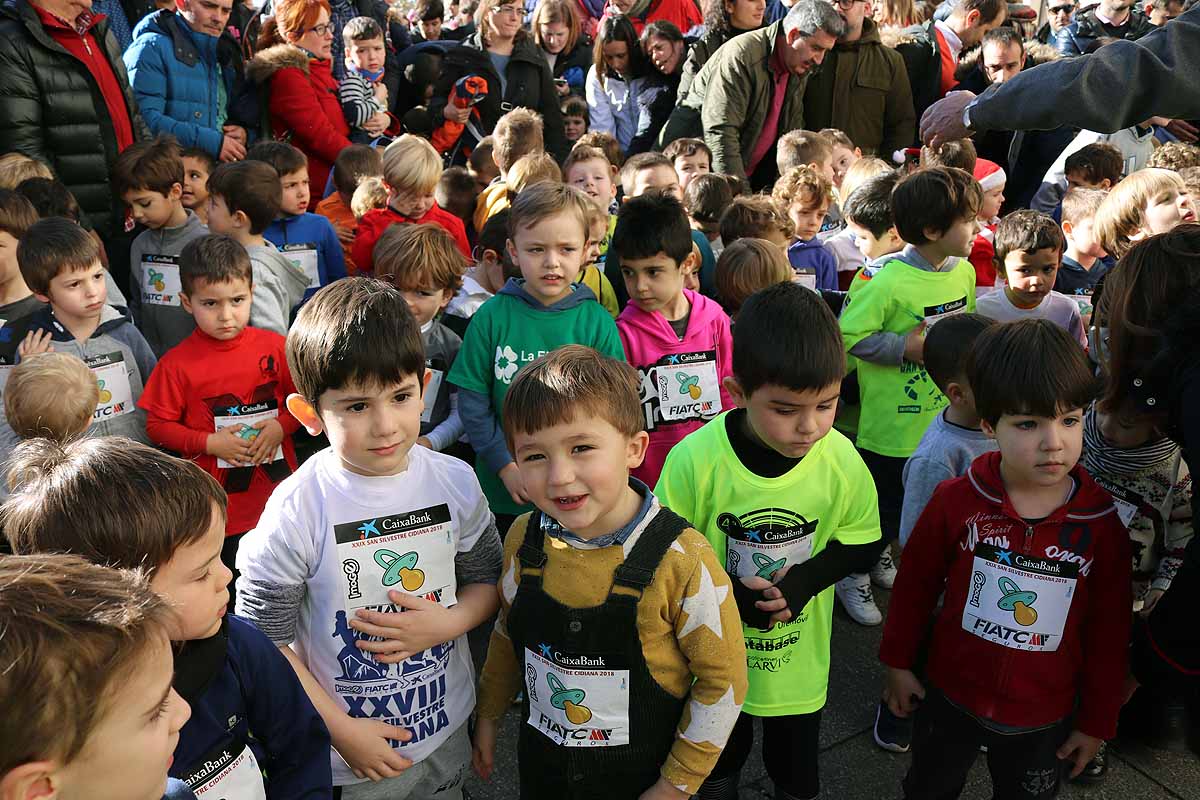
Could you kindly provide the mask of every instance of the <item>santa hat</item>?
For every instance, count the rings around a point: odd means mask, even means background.
[[[986,192],[1003,187],[1006,183],[1006,175],[1003,169],[996,163],[983,158],[978,158],[974,170],[973,177],[980,183],[982,190]]]

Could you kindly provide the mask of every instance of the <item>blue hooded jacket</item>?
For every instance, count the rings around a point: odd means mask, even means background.
[[[283,255],[293,261],[309,278],[313,277],[304,260],[309,257],[305,251],[316,253],[317,285],[310,284],[304,295],[305,299],[315,293],[317,289],[347,276],[343,249],[331,223],[325,216],[306,212],[298,215],[288,215],[275,219],[263,232],[263,236],[278,248]]]

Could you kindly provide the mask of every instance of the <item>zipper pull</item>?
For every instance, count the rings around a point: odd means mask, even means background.
[[[1026,527],[1024,536],[1023,553],[1027,555],[1030,554],[1033,542],[1034,529],[1031,525]]]

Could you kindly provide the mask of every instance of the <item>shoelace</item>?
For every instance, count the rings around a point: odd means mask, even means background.
[[[858,585],[854,588],[860,599],[865,603],[874,603],[874,597],[869,584],[867,585]]]

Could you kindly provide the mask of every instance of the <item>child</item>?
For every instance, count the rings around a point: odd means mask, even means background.
[[[389,196],[387,188],[382,178],[373,176],[362,179],[356,188],[351,199],[351,210],[357,225],[366,214],[374,210],[387,209]]]
[[[427,379],[424,390],[424,407],[421,414],[419,445],[439,451],[445,451],[457,443],[464,431],[458,408],[458,396],[445,381],[462,345],[461,337],[436,318],[462,286],[466,265],[451,236],[438,225],[421,224],[406,226],[393,226],[384,233],[377,248],[376,277],[400,290],[421,333]]]
[[[46,796],[47,789],[57,797],[88,797],[97,800],[159,800],[166,788],[168,798],[194,797],[177,781],[167,780],[167,764],[191,709],[172,687],[173,657],[168,635],[174,611],[151,590],[142,571],[103,568],[74,556],[41,554],[0,558],[0,618],[5,619],[5,634],[0,640],[0,703],[6,711],[0,720],[0,785],[16,799]],[[46,692],[29,690],[36,686],[48,687]]]
[[[780,175],[784,175],[791,169],[801,166],[808,166],[824,177],[832,184],[835,177],[833,165],[833,148],[830,140],[820,133],[814,131],[794,130],[785,134],[777,143],[777,165]]]
[[[1151,235],[1167,232],[1182,223],[1194,221],[1196,217],[1191,207],[1185,185],[1177,172],[1160,169],[1145,169],[1130,175],[1110,191],[1096,213],[1095,226],[1102,248],[1116,258],[1121,259],[1133,244]]]
[[[1065,331],[1046,320],[1033,319],[989,328],[978,337],[966,371],[984,432],[998,442],[999,452],[979,456],[965,476],[941,483],[915,525],[892,596],[879,656],[887,667],[886,695],[892,713],[904,718],[916,711],[912,763],[903,785],[906,797],[959,797],[969,769],[985,746],[996,797],[1053,797],[1058,791],[1061,760],[1069,761],[1076,776],[1115,730],[1127,668],[1131,600],[1129,539],[1108,497],[1077,463],[1083,438],[1083,409],[1094,395],[1096,385],[1086,356]],[[928,648],[927,687],[912,672],[940,595],[944,596]]]
[[[173,686],[192,706],[193,716],[180,734],[168,772],[184,780],[197,795],[279,797],[328,796],[331,784],[326,758],[330,739],[318,715],[273,642],[242,618],[226,616],[230,570],[220,562],[225,535],[225,494],[211,477],[195,465],[146,446],[117,439],[89,439],[64,446],[41,440],[22,444],[14,454],[12,474],[23,478],[20,488],[3,508],[4,528],[15,553],[71,552],[100,565],[147,570],[152,588],[177,611],[169,627],[169,638],[180,647]]]
[[[1111,146],[1117,150],[1122,170],[1114,177],[1110,166],[1106,165],[1102,179],[1110,180],[1110,186],[1115,186],[1122,174],[1128,176],[1147,167],[1148,160],[1155,148],[1154,127],[1148,123],[1131,126],[1113,133],[1104,133],[1082,130],[1062,152],[1043,177],[1041,185],[1031,202],[1031,209],[1051,213],[1058,204],[1064,192],[1071,185],[1066,174],[1071,171],[1066,162],[1078,151],[1089,145],[1100,143]],[[1109,165],[1115,160],[1109,152],[1106,161]],[[1101,185],[1089,184],[1089,188],[1106,188]]]
[[[1200,148],[1193,144],[1188,144],[1178,141],[1171,141],[1163,144],[1155,149],[1147,162],[1148,167],[1169,169],[1179,172],[1188,167],[1200,166]]]
[[[357,274],[358,270],[352,259],[352,246],[358,230],[358,221],[351,207],[352,199],[360,183],[367,177],[382,178],[382,159],[377,149],[366,145],[351,145],[340,152],[334,162],[332,173],[332,180],[335,191],[317,203],[315,212],[329,220],[332,225],[340,243],[347,274]]]
[[[509,447],[519,457],[522,478],[539,510],[516,521],[506,544],[500,617],[494,629],[480,685],[474,763],[484,779],[492,772],[499,722],[523,685],[519,765],[522,797],[567,797],[578,772],[600,782],[611,797],[680,797],[697,791],[718,757],[745,695],[744,649],[729,581],[704,537],[660,503],[648,487],[630,474],[647,447],[635,373],[628,365],[578,345],[568,345],[542,357],[518,375],[504,403],[505,436]],[[564,704],[551,698],[565,686],[577,696]],[[595,747],[570,746],[585,738]],[[575,620],[585,614],[582,632]]]
[[[1120,149],[1106,142],[1094,142],[1066,156],[1063,170],[1067,188],[1087,188],[1108,191],[1120,181],[1125,173],[1125,163]]]
[[[540,355],[566,344],[585,344],[613,357],[624,358],[614,321],[596,301],[591,290],[575,281],[583,266],[588,230],[589,199],[581,191],[561,184],[538,184],[524,191],[510,208],[507,249],[521,272],[521,279],[512,279],[476,313],[448,379],[459,388],[459,410],[471,444],[477,454],[476,473],[501,526],[505,531],[517,514],[525,512],[529,499],[500,429],[500,408],[516,373]]]
[[[604,308],[615,320],[620,312],[616,292],[604,272],[613,231],[617,218],[609,213],[608,208],[593,200],[589,206],[586,262],[576,282],[585,284],[593,293]]]
[[[259,161],[248,160],[230,164],[221,164],[209,179],[209,225],[212,233],[228,236],[246,248],[252,267],[252,297],[250,326],[286,335],[291,310],[301,302],[308,287],[309,278],[263,237],[264,232],[279,213],[282,191],[278,174],[270,165]]]
[[[997,225],[999,224],[999,211],[1005,200],[1003,192],[1007,181],[1005,171],[993,162],[982,158],[978,158],[973,173],[974,178],[979,182],[983,194],[983,198],[977,218],[979,228],[968,259],[976,271],[976,288],[995,286],[996,278],[995,251],[993,242]]]
[[[826,128],[818,132],[829,141],[832,151],[833,185],[842,198],[848,197],[849,192],[843,192],[843,182],[848,172],[863,156],[861,148],[857,147],[846,133],[838,129],[832,128]]]
[[[483,138],[471,152],[468,158],[468,171],[474,179],[481,194],[488,186],[499,178],[500,172],[494,157],[494,140],[490,135]]]
[[[484,303],[501,290],[510,277],[520,277],[520,272],[513,263],[507,246],[509,210],[505,209],[489,218],[479,235],[476,250],[478,254],[475,265],[467,270],[460,290],[447,306],[443,321],[449,328],[460,336],[465,336],[465,332],[474,315]]]
[[[575,144],[586,133],[590,125],[590,114],[585,99],[576,95],[570,95],[564,100],[561,108],[565,137],[568,143]]]
[[[18,152],[11,152],[0,155],[0,189],[10,190],[14,189],[27,179],[34,178],[41,178],[51,180],[55,177],[53,171],[42,161]]]
[[[511,202],[507,186],[508,172],[518,159],[527,155],[545,152],[542,116],[529,109],[518,107],[506,113],[497,121],[492,134],[492,157],[499,176],[483,189],[477,201],[474,223],[475,230],[481,230],[488,217],[508,206]]]
[[[414,445],[419,433],[424,381],[424,360],[419,331],[400,292],[385,284],[356,276],[325,287],[302,308],[287,340],[287,357],[298,391],[288,398],[289,409],[313,435],[325,431],[331,446],[313,456],[274,492],[256,528],[247,535],[239,551],[238,610],[268,633],[295,670],[331,731],[333,780],[345,800],[375,796],[424,798],[459,787],[471,755],[466,722],[474,704],[474,677],[465,634],[496,612],[501,545],[480,488],[463,461]],[[367,776],[387,783],[362,782]]]
[[[283,411],[287,397],[294,390],[285,360],[282,335],[248,326],[252,308],[253,270],[244,248],[227,236],[207,235],[188,244],[180,264],[183,307],[196,318],[196,331],[161,360],[138,403],[147,415],[147,432],[152,442],[195,462],[220,483],[229,497],[226,525],[226,565],[232,567],[239,538],[254,527],[272,490],[297,467],[292,437],[300,425]]]
[[[625,199],[636,197],[652,189],[658,190],[682,200],[682,191],[680,182],[671,160],[661,153],[649,152],[631,156],[620,169],[620,177]]]
[[[861,407],[857,444],[878,488],[881,523],[885,541],[891,542],[898,536],[903,492],[902,470],[927,428],[947,402],[923,367],[924,332],[948,314],[975,311],[975,273],[965,256],[969,253],[982,196],[978,183],[966,172],[953,168],[930,166],[901,178],[891,196],[895,225],[906,246],[876,270],[863,270],[847,297],[840,323],[848,353],[857,358]],[[871,582],[889,589],[896,570],[887,547],[869,575],[858,572],[839,584],[839,598],[856,623],[878,625],[882,618],[871,593]]]
[[[339,84],[338,93],[344,117],[351,129],[350,140],[358,144],[369,144],[390,129],[398,127],[398,123],[388,112],[388,90],[383,81],[386,54],[384,33],[373,17],[360,16],[350,19],[342,29],[346,64],[342,79]]]
[[[798,282],[810,289],[838,290],[837,264],[834,258],[824,247],[817,237],[830,206],[831,182],[810,167],[802,166],[793,168],[781,176],[774,186],[773,197],[785,211],[792,225],[788,257]]]
[[[937,149],[924,145],[920,150],[920,167],[930,167],[937,166],[958,168],[973,175],[978,157],[974,143],[969,139],[944,141]]]
[[[676,173],[680,187],[685,192],[691,180],[700,175],[709,174],[711,170],[712,154],[708,146],[700,139],[688,138],[680,138],[670,143],[663,151],[663,155],[671,161]]]
[[[609,236],[616,219],[615,213],[617,190],[616,184],[617,170],[599,149],[584,145],[576,145],[571,151],[563,165],[563,180],[569,185],[575,186],[606,208],[612,216]]]
[[[212,172],[217,167],[217,162],[209,152],[201,148],[184,148],[182,155],[184,170],[183,190],[181,200],[184,207],[195,214],[207,226],[208,195],[206,184]]]
[[[179,256],[186,244],[208,232],[201,219],[182,205],[184,166],[178,146],[169,137],[159,137],[152,141],[136,143],[121,153],[115,164],[112,178],[114,191],[130,209],[133,220],[147,228],[133,240],[130,254],[131,280],[130,310],[136,323],[157,357],[187,338],[194,329],[194,323],[180,302]]]
[[[510,167],[506,176],[506,184],[510,198],[515,197],[527,187],[535,183],[544,182],[562,183],[563,179],[561,170],[553,156],[546,152],[529,154],[521,157]]]
[[[1087,335],[1081,319],[1078,305],[1070,298],[1052,290],[1063,250],[1063,237],[1060,229],[1049,216],[1031,210],[1019,210],[1011,213],[1002,220],[996,231],[996,264],[1003,270],[1005,284],[978,298],[977,310],[981,314],[1002,323],[1034,317],[1048,319],[1068,331],[1083,347],[1087,348]]]
[[[650,436],[643,460],[631,473],[648,486],[656,483],[668,453],[679,441],[733,404],[723,381],[731,374],[732,344],[729,319],[717,303],[685,287],[685,277],[697,267],[686,216],[680,204],[668,196],[645,195],[622,205],[612,246],[620,258],[623,277],[630,300],[616,322],[627,359],[638,371],[644,426]]]
[[[1070,188],[1063,197],[1061,226],[1066,244],[1061,264],[1055,280],[1054,290],[1073,298],[1078,305],[1086,328],[1092,311],[1091,296],[1108,269],[1104,259],[1106,254],[1099,242],[1095,228],[1095,216],[1107,194],[1100,190],[1080,188]]]
[[[751,296],[763,289],[781,283],[793,281],[794,273],[779,247],[764,239],[744,237],[725,248],[717,264],[715,279],[718,299],[735,321],[742,305]]]
[[[615,137],[611,133],[597,130],[590,130],[578,139],[577,145],[586,145],[601,150],[612,165],[619,170],[623,168],[625,161],[625,155]]]
[[[0,337],[11,335],[4,332],[5,326],[42,309],[45,305],[34,296],[22,277],[17,256],[19,241],[38,220],[37,212],[27,199],[13,190],[0,189],[0,321]]]
[[[820,721],[828,687],[833,601],[830,586],[859,563],[876,555],[879,545],[879,520],[871,476],[851,443],[831,428],[846,362],[835,318],[817,294],[789,282],[765,289],[747,300],[734,331],[733,374],[724,381],[738,408],[723,414],[683,440],[670,453],[655,491],[663,503],[694,523],[707,538],[732,579],[748,655],[749,687],[741,715],[698,799],[733,797],[753,740],[753,718],[763,720],[763,760],[779,797],[811,798],[820,795],[818,764]]]
[[[772,198],[766,195],[742,195],[734,198],[720,219],[720,233],[723,244],[727,247],[741,238],[753,238],[764,239],[779,247],[786,254],[795,226],[779,208]]]
[[[440,225],[452,235],[464,258],[469,258],[471,252],[462,221],[439,207],[434,198],[434,192],[442,173],[442,159],[427,140],[411,135],[402,135],[389,145],[383,153],[383,176],[388,195],[387,208],[367,212],[359,221],[359,231],[353,247],[354,261],[359,270],[368,274],[373,273],[373,252],[377,241],[388,226],[399,223],[431,223]]]
[[[462,221],[465,226],[472,225],[475,206],[479,193],[474,180],[464,166],[451,166],[444,170],[435,189],[435,200],[438,205]],[[558,170],[557,163],[554,170]]]
[[[266,141],[254,144],[247,153],[247,159],[261,161],[272,166],[279,176],[281,191],[279,214],[263,232],[264,238],[272,244],[307,277],[306,297],[310,297],[320,287],[346,276],[342,246],[330,220],[321,215],[306,211],[310,204],[310,191],[306,156],[297,148],[287,143]]]
[[[696,176],[690,180],[685,190],[683,203],[693,229],[702,233],[709,242],[715,259],[719,259],[724,247],[724,243],[720,235],[720,218],[733,201],[733,190],[728,179],[723,176],[709,173]]]
[[[846,207],[850,198],[857,189],[870,179],[880,175],[890,175],[896,172],[890,165],[877,157],[859,158],[848,170],[838,191],[839,213],[839,226],[822,232],[817,236],[826,249],[834,257],[837,267],[838,289],[846,292],[854,275],[863,265],[863,254],[856,242],[856,235],[846,223]],[[887,204],[890,219],[890,198]],[[899,176],[892,180],[892,187]],[[895,249],[899,250],[902,244],[898,244]]]
[[[860,256],[868,264],[903,249],[904,243],[897,230],[890,196],[901,176],[894,171],[890,171],[864,181],[846,198],[842,208],[847,230],[851,233]],[[848,284],[840,288],[850,288]]]

